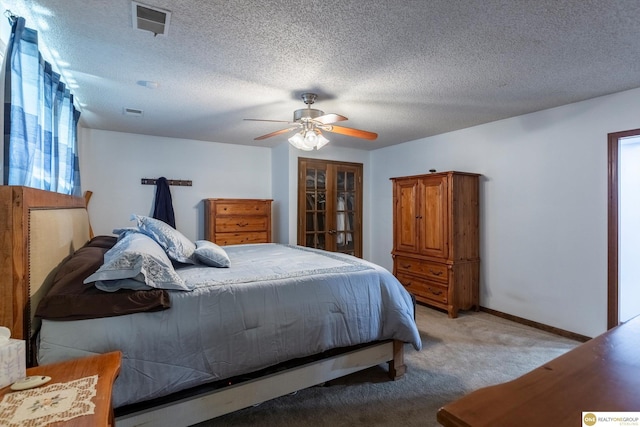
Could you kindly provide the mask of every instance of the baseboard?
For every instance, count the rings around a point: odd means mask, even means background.
[[[551,326],[502,312],[484,307],[480,306],[480,310],[489,314],[522,324],[567,338],[581,342],[585,342],[591,339],[591,337],[586,336]]]

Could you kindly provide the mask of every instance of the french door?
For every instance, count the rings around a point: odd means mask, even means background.
[[[298,163],[299,180],[298,185],[298,245],[354,255],[362,258],[362,181],[363,165],[359,163],[352,163],[303,158],[299,158]]]

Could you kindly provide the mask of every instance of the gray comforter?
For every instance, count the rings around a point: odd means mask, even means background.
[[[231,261],[231,268],[191,266],[176,270],[184,280],[197,286],[193,292],[170,291],[172,307],[164,311],[76,321],[43,321],[39,339],[38,362],[44,364],[91,354],[119,350],[123,352],[122,368],[115,385],[113,398],[115,407],[147,400],[201,384],[251,372],[289,360],[322,352],[331,349],[391,338],[410,343],[419,350],[422,344],[413,317],[413,306],[410,296],[392,274],[377,265],[349,256],[300,247],[275,244],[225,246]]]

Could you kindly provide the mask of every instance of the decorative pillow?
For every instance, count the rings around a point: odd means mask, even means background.
[[[170,261],[164,251],[153,239],[142,233],[127,233],[109,251],[105,253],[103,265],[94,273],[85,279],[83,283],[102,282],[99,286],[106,288],[110,285],[124,286],[127,282],[114,282],[114,280],[127,279],[134,279],[134,281],[142,281],[151,288],[182,290],[193,290],[193,286],[189,287],[175,271]]]
[[[188,264],[195,264],[193,257],[195,249],[195,244],[177,230],[162,221],[148,217],[133,214],[131,219],[136,220],[139,231],[147,235],[157,242],[165,251],[170,258],[175,261]]]
[[[94,286],[98,289],[107,292],[114,292],[123,289],[133,290],[140,291],[150,290],[156,288],[150,286],[145,283],[144,275],[140,274],[134,278],[126,278],[122,279],[95,281]]]
[[[196,244],[195,254],[196,260],[206,265],[214,267],[230,267],[230,260],[227,254],[222,247],[208,240],[198,240],[194,243]]]

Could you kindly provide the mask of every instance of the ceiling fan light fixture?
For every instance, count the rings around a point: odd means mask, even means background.
[[[304,145],[308,147],[311,149],[315,148],[318,138],[316,133],[312,130],[309,130],[305,132],[304,141]]]
[[[308,151],[312,151],[314,148],[318,150],[327,144],[330,141],[324,137],[321,133],[313,130],[302,130],[302,131],[295,133],[292,137],[288,138],[289,143],[296,148],[301,150]]]
[[[376,133],[334,125],[333,123],[348,120],[347,117],[334,113],[326,114],[321,110],[310,108],[318,95],[311,93],[305,93],[301,96],[308,108],[295,110],[294,113],[293,122],[289,122],[281,120],[253,119],[244,119],[244,120],[287,123],[294,126],[273,132],[254,138],[254,140],[261,140],[295,130],[299,131],[287,140],[296,148],[307,151],[315,149],[319,150],[330,141],[322,135],[322,131],[330,132],[363,139],[374,140],[379,136]]]
[[[298,132],[288,139],[289,143],[296,148],[301,150],[308,151],[312,150],[313,148],[314,147],[308,148],[304,143],[304,138],[302,134],[302,132]]]
[[[329,141],[328,139],[324,137],[320,132],[317,136],[317,139],[316,150],[318,150],[326,145]]]

